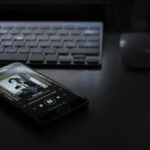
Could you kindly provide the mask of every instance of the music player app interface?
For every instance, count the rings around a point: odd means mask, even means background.
[[[0,68],[0,95],[4,98],[0,100],[2,100],[6,99],[8,101],[24,112],[31,116],[35,118],[39,118],[39,120],[50,115],[55,116],[53,115],[61,114],[63,110],[63,108],[68,108],[69,105],[72,108],[74,108],[75,103],[80,103],[84,102],[84,98],[78,95],[54,81],[40,74],[20,63],[14,63],[12,64],[2,68]]]

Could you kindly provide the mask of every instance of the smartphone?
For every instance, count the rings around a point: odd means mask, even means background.
[[[45,123],[50,122],[77,111],[78,109],[82,109],[82,107],[87,107],[87,106],[89,102],[86,98],[81,96],[77,94],[53,80],[41,74],[27,66],[21,63],[17,62],[10,64],[1,68],[0,69],[0,95],[1,99],[10,103],[13,108],[16,108],[37,121],[41,123]]]

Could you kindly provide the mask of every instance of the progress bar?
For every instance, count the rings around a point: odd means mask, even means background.
[[[55,91],[51,93],[38,99],[27,104],[30,105],[46,97],[55,93],[57,92]]]

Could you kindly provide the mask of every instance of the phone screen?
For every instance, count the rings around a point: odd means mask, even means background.
[[[76,99],[79,99],[79,96],[69,91],[65,88],[59,85],[53,81],[40,74],[29,68],[24,65],[22,65],[15,63],[17,64],[7,66],[7,70],[6,68],[2,68],[0,71],[0,94],[6,99],[12,103],[16,106],[20,108],[24,111],[38,118],[39,118],[48,113],[54,110],[60,106],[65,105],[69,102],[70,102]]]

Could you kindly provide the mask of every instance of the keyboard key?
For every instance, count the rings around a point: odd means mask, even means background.
[[[90,38],[89,36],[89,41],[99,41],[99,36],[91,36]]]
[[[53,47],[63,47],[63,42],[54,42],[52,43]]]
[[[16,24],[15,29],[25,29],[26,26],[24,25],[17,25]]]
[[[43,62],[44,60],[44,55],[40,54],[31,54],[29,61],[32,62]]]
[[[19,49],[19,53],[25,53],[29,54],[30,50],[30,48],[19,48],[18,51]]]
[[[36,25],[31,25],[27,26],[27,29],[37,29],[39,27]]]
[[[1,40],[11,40],[12,39],[12,35],[2,35],[1,38]]]
[[[61,36],[51,36],[50,39],[54,41],[60,41],[61,40]]]
[[[76,41],[86,41],[87,37],[85,36],[77,36],[76,39]]]
[[[18,61],[23,61],[23,62],[27,61],[28,55],[29,54],[17,54],[16,59]],[[15,53],[15,55],[16,55],[16,54]]]
[[[70,29],[75,29],[74,25],[66,25],[64,28],[69,30]]]
[[[3,53],[4,51],[4,47],[0,47],[0,53]]]
[[[27,41],[35,41],[37,37],[36,35],[27,35],[26,38]]]
[[[52,54],[56,53],[56,48],[45,48],[45,54]]]
[[[54,25],[53,24],[52,29],[62,29],[62,25]]]
[[[58,49],[58,54],[63,54],[67,55],[69,53],[69,49],[67,48],[62,48]]]
[[[71,58],[59,58],[59,61],[62,63],[71,63]]]
[[[49,40],[49,36],[45,35],[40,35],[39,37],[38,35],[38,40],[44,41]]]
[[[7,61],[5,62],[14,61],[24,61],[22,62],[27,61],[28,55],[29,54],[16,54],[18,55],[14,54],[8,54],[10,53],[6,54],[8,53],[4,54],[1,54],[0,57],[0,61]]]
[[[6,50],[6,53],[16,53],[17,52],[17,48],[15,47],[8,47],[10,48],[6,48],[5,52]]]
[[[15,26],[11,25],[6,25],[2,28],[5,29],[11,29]]]
[[[33,34],[37,35],[41,35],[44,34],[44,30],[35,30],[34,29]]]
[[[38,46],[38,42],[27,42],[27,47],[37,47]]]
[[[13,44],[13,42],[11,41],[4,41],[3,43],[2,41],[2,46],[12,46]]]
[[[74,58],[73,61],[75,63],[84,63],[85,61],[85,59],[81,58]]]
[[[45,32],[47,33],[45,34],[52,35],[56,35],[57,31],[55,30],[49,30]]]
[[[91,26],[90,29],[96,29],[94,30],[100,29],[100,26],[96,25],[98,26]]]
[[[43,48],[33,48],[32,51],[32,53],[37,54],[35,53],[39,54],[42,54],[43,52]]]
[[[32,34],[32,30],[28,29],[29,30],[25,29],[23,31],[22,29],[22,34],[25,35],[27,35],[28,33],[28,35]]]
[[[99,48],[99,43],[97,42],[80,42],[79,44],[79,48],[83,48],[81,47],[86,48]]]
[[[64,36],[63,39],[65,41],[73,41],[74,40],[74,36]]]
[[[68,35],[69,31],[68,33],[68,30],[59,30],[58,33],[60,35]]]
[[[99,61],[99,60],[95,58],[95,59],[88,58],[87,61],[87,63],[98,63]]]
[[[80,58],[84,59],[85,57],[85,55],[74,55],[74,58]]]
[[[88,28],[85,26],[80,26],[76,28],[79,30],[84,30]]]
[[[72,49],[71,52],[71,54],[85,54],[98,55],[99,53],[99,49],[85,48],[75,48],[77,49]]]
[[[85,35],[99,35],[99,31],[95,30],[85,30],[81,32]]]
[[[66,48],[69,47],[71,48],[76,47],[76,42],[66,42],[65,44]]]
[[[12,31],[11,29],[9,33],[12,34],[20,34],[20,29],[12,29]]]
[[[0,29],[0,34],[8,34],[8,30],[6,29]]]
[[[15,35],[14,37],[13,35],[14,40],[19,41],[25,40],[24,39],[24,35]]]
[[[71,30],[71,35],[80,35],[81,33],[81,31],[77,30],[73,30],[72,32]]]
[[[51,62],[49,63],[54,62],[56,63],[58,59],[58,55],[50,54],[49,53],[46,57],[46,60],[48,63]]]
[[[42,25],[41,24],[40,29],[50,29],[50,26],[48,25]]]
[[[25,46],[26,43],[23,41],[16,41],[15,43],[14,41],[14,46],[18,46],[22,47]]]
[[[49,47],[50,46],[50,42],[39,42],[40,47]]]

